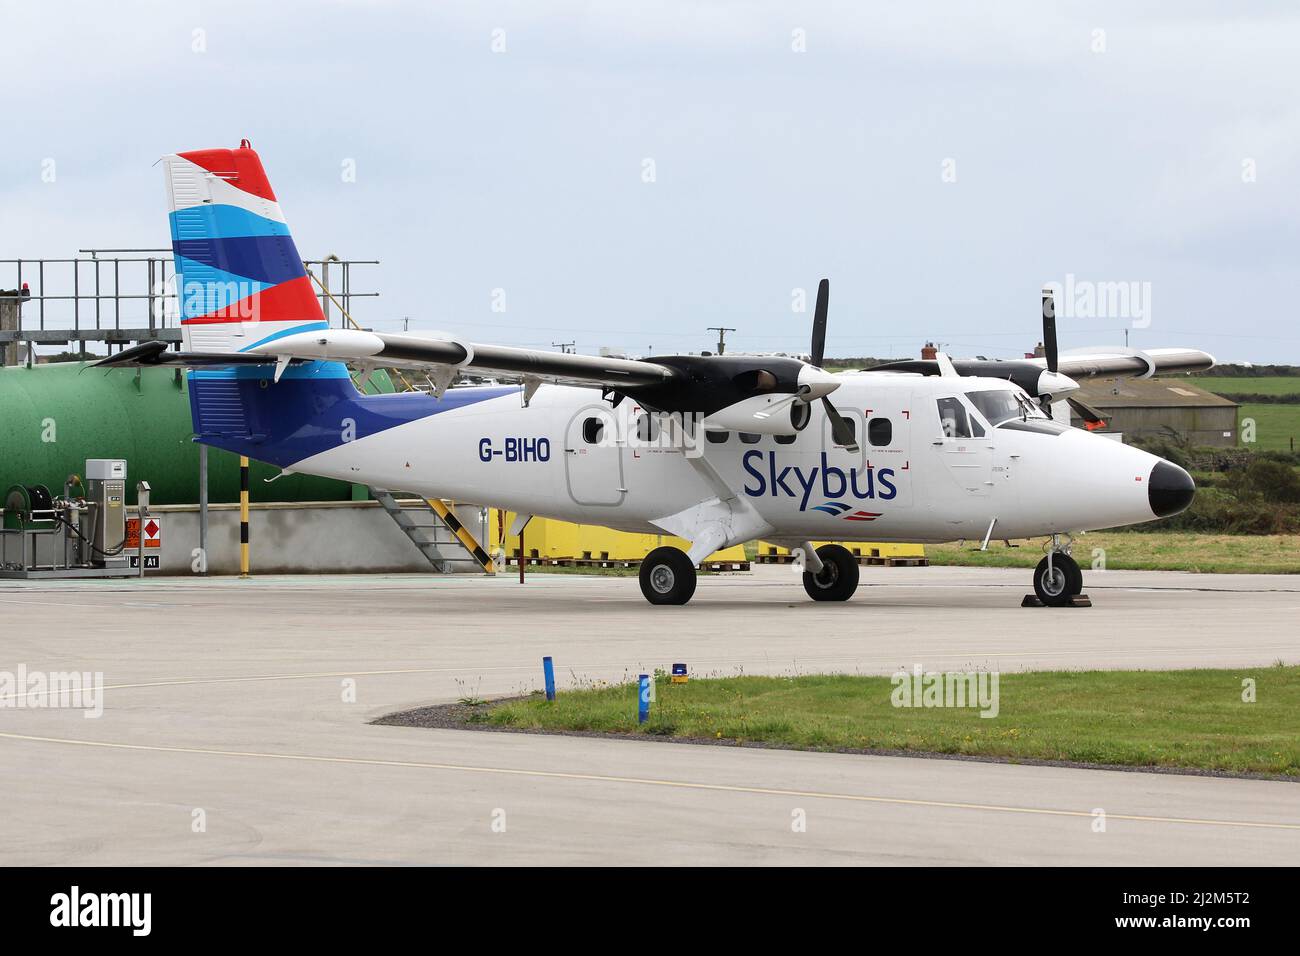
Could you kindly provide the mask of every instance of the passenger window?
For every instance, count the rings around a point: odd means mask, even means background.
[[[788,435],[778,435],[774,436],[776,444],[787,445],[793,444],[796,440],[797,436],[793,434]]]
[[[939,415],[945,437],[950,438],[972,438],[969,419],[966,409],[956,397],[937,399]]]
[[[706,430],[705,434],[708,442],[716,444],[723,444],[728,441],[730,432],[724,431],[718,431]]]
[[[868,420],[867,433],[869,443],[874,446],[889,446],[892,441],[892,421],[887,418],[879,417]]]
[[[601,419],[594,417],[588,417],[583,424],[583,438],[586,443],[594,445],[600,443],[603,436],[604,424]]]
[[[761,439],[761,434],[740,432],[739,431],[738,436],[741,442],[747,444],[757,444]]]

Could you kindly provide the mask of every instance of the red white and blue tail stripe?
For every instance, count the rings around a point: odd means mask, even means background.
[[[207,149],[168,155],[163,160],[170,204],[170,224],[185,351],[237,353],[286,335],[328,327],[258,154],[244,141],[238,149]]]

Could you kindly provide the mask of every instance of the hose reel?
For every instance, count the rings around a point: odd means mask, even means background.
[[[53,496],[46,486],[38,484],[29,486],[15,483],[6,492],[4,502],[4,526],[9,529],[20,530],[28,527],[49,525],[54,523]]]

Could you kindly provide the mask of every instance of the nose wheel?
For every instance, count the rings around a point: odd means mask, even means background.
[[[1046,606],[1065,606],[1070,604],[1073,598],[1082,592],[1082,572],[1077,562],[1069,555],[1061,551],[1057,551],[1043,558],[1035,569],[1033,583],[1036,596]]]

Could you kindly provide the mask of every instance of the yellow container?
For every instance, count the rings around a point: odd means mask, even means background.
[[[527,557],[544,560],[576,558],[581,556],[578,541],[579,525],[540,518],[533,518],[524,529],[524,541]],[[515,520],[515,513],[494,509],[494,520],[490,523],[494,533],[492,542],[484,546],[491,553],[501,545],[503,531]],[[514,557],[519,549],[519,535],[507,535],[504,546],[507,556]]]
[[[924,545],[917,544],[814,541],[813,548],[832,543],[839,544],[848,549],[850,553],[858,557],[877,558],[883,559],[896,558],[925,557]],[[790,550],[761,540],[758,544],[758,557],[781,557],[790,555]]]
[[[667,546],[689,551],[690,543],[678,537],[665,534],[621,532],[594,525],[581,525],[579,532],[581,557],[597,560],[641,560],[657,547]],[[743,545],[735,545],[715,552],[704,560],[708,563],[715,562],[743,562],[747,560]]]
[[[657,547],[670,546],[688,550],[689,543],[679,538],[664,534],[622,532],[596,525],[582,525],[545,518],[533,518],[524,530],[524,540],[527,556],[541,560],[574,559],[584,560],[639,561]],[[492,542],[486,546],[490,553],[502,544],[502,527],[507,529],[515,517],[514,513],[494,509],[491,526],[494,530]],[[746,560],[743,544],[716,551],[706,562],[742,562]],[[519,540],[516,536],[506,536],[504,547],[507,555],[513,557],[519,549]]]

